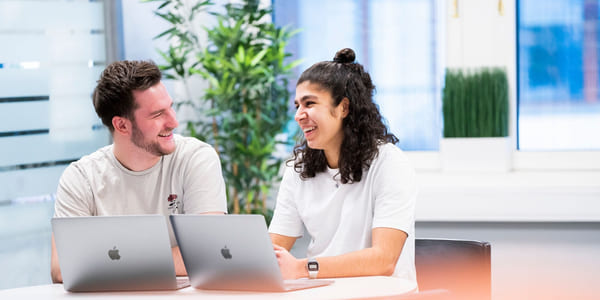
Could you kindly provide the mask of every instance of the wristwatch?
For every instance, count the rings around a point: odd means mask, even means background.
[[[316,259],[314,258],[309,258],[306,267],[307,265],[307,268],[310,280],[311,279],[316,279],[319,269],[319,265]]]

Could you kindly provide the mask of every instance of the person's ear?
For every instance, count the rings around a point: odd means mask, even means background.
[[[115,132],[117,132],[121,134],[126,135],[130,132],[131,125],[131,121],[123,117],[118,116],[114,116],[112,119],[112,124],[114,128]]]
[[[346,97],[344,97],[340,103],[341,108],[342,118],[345,118],[349,113],[349,107],[350,103],[348,98]]]

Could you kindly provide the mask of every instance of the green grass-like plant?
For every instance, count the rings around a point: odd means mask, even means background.
[[[470,71],[446,69],[445,84],[442,97],[444,126],[443,133],[444,137],[508,137],[509,97],[509,90],[506,72],[499,68],[484,68]]]

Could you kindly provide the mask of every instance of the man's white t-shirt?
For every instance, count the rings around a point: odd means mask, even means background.
[[[397,263],[393,276],[410,280],[416,282],[416,275],[414,259],[414,219],[417,190],[414,169],[403,152],[391,143],[379,145],[379,154],[372,162],[370,168],[364,172],[361,181],[350,184],[340,184],[338,169],[329,169],[325,172],[318,173],[315,177],[303,180],[290,163],[286,168],[279,191],[273,219],[268,232],[293,237],[303,236],[305,226],[312,239],[308,247],[307,257],[316,257],[334,256],[371,247],[372,229],[379,227],[395,228],[404,231],[408,236]]]
[[[176,148],[173,153],[163,156],[157,164],[147,170],[136,172],[127,169],[117,160],[113,152],[113,145],[106,146],[70,164],[63,173],[59,182],[55,207],[55,217],[149,214],[159,214],[167,216],[171,214],[197,214],[207,212],[227,212],[225,189],[225,184],[222,175],[220,161],[216,152],[211,146],[194,138],[174,135]],[[170,232],[172,245],[176,244],[172,232]]]

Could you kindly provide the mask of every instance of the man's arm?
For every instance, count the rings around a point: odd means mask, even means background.
[[[53,283],[62,283],[62,277],[59,264],[54,237],[52,233],[51,244],[51,278]]]
[[[178,246],[172,248],[172,254],[175,268],[176,276],[187,276],[187,272]]]
[[[389,276],[393,274],[398,259],[407,237],[405,232],[397,229],[383,228],[376,228],[372,230],[372,247],[352,252],[337,256],[316,258],[319,264],[318,278],[344,277],[361,276],[380,275]],[[308,277],[308,272],[306,268],[307,259],[297,259],[293,257],[283,245],[283,247],[275,246],[278,261],[284,279],[292,279]],[[286,244],[286,239],[281,239],[283,244]]]
[[[93,210],[90,205],[93,201],[91,189],[84,173],[75,163],[71,163],[64,171],[60,178],[57,190],[55,206],[55,212],[54,217],[91,216]],[[61,283],[63,281],[58,258],[54,235],[52,233],[51,246],[51,277],[53,283]]]

